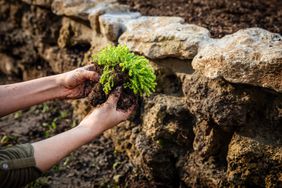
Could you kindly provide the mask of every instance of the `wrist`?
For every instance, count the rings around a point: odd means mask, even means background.
[[[86,131],[87,135],[88,133],[90,138],[91,137],[92,140],[97,137],[97,136],[101,134],[106,130],[103,125],[103,124],[100,123],[95,121],[88,122],[83,120],[77,127],[77,128],[81,128],[81,129]]]
[[[65,79],[63,75],[64,74],[59,74],[54,76],[54,80],[57,90],[57,98],[61,98],[60,99],[64,98],[70,94],[70,90],[66,89],[64,85],[64,79]]]
[[[75,130],[76,128],[76,131],[80,132],[83,137],[85,140],[85,144],[92,141],[93,140],[102,133],[99,130],[99,132],[92,129],[86,126],[82,126],[80,125],[74,128]]]

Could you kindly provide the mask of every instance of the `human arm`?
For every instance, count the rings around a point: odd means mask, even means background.
[[[9,151],[0,150],[0,187],[12,187],[16,185],[24,185],[40,176],[41,172],[45,172],[62,159],[81,146],[91,141],[106,130],[127,119],[133,111],[134,105],[127,111],[121,111],[116,109],[117,102],[119,98],[119,92],[116,92],[110,96],[106,103],[96,109],[83,119],[83,121],[76,127],[70,130],[45,140],[26,145],[26,149],[17,149],[16,155],[12,154],[11,150],[15,150],[16,146],[12,147]],[[21,163],[17,166],[13,165],[14,169],[3,169],[1,165],[8,164],[15,164],[15,161],[27,160],[28,158],[28,162]]]
[[[101,134],[106,130],[116,125],[125,120],[129,117],[133,110],[134,106],[132,106],[129,110],[125,112],[120,110],[117,110],[116,106],[119,98],[120,92],[119,90],[116,90],[108,99],[103,105],[96,109],[83,119],[83,121],[76,127],[70,130],[45,140],[37,142],[32,144],[34,149],[34,155],[36,162],[37,167],[43,172],[47,170],[57,163],[66,156],[81,146],[88,143],[96,138],[97,136]]]
[[[24,82],[7,85],[0,86],[0,98],[1,102],[0,107],[0,117],[4,116],[8,114],[16,111],[22,109],[50,100],[58,98],[68,99],[85,97],[89,94],[90,90],[87,84],[87,80],[96,82],[99,78],[98,74],[93,71],[93,66],[90,65],[85,67],[79,68],[72,71],[52,76],[45,77],[37,79]]]

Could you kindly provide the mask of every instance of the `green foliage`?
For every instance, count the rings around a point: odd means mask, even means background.
[[[121,68],[122,72],[128,73],[129,79],[123,86],[124,88],[128,88],[132,90],[134,94],[150,96],[149,95],[155,91],[156,83],[156,77],[153,69],[149,63],[148,59],[142,56],[136,55],[133,53],[131,53],[127,47],[119,45],[120,46],[109,46],[105,48],[98,53],[93,56],[93,61],[104,68],[103,72],[100,79],[100,83],[103,85],[103,89],[106,94],[109,94],[111,90],[115,87],[115,69],[118,65]]]

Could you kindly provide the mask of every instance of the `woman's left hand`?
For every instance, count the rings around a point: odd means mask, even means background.
[[[86,97],[91,91],[92,85],[91,87],[90,81],[94,82],[98,82],[99,80],[99,74],[93,70],[94,66],[93,65],[89,65],[84,67],[83,67],[75,69],[75,70],[57,75],[58,76],[59,84],[63,87],[65,95],[63,96],[67,99],[76,99]]]

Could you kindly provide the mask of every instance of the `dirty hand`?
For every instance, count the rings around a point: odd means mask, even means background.
[[[135,105],[133,105],[126,111],[120,110],[115,107],[117,107],[117,103],[120,97],[121,92],[121,88],[117,88],[109,97],[107,101],[99,107],[86,116],[80,124],[80,126],[82,126],[90,128],[90,130],[97,130],[101,133],[108,129],[109,129],[117,125],[121,122],[127,120],[133,111],[134,111]]]
[[[76,99],[86,97],[90,92],[92,87],[91,86],[90,81],[95,82],[99,81],[99,75],[93,69],[93,65],[89,65],[84,67],[78,68],[72,71],[64,73],[58,75],[59,80],[59,84],[62,86],[65,91],[64,97],[67,99]]]

